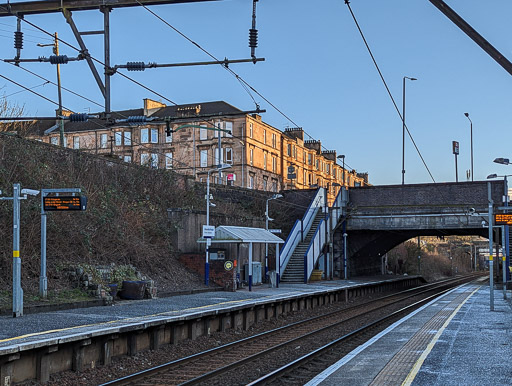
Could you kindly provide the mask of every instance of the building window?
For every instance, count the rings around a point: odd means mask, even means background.
[[[201,150],[200,153],[200,166],[203,167],[207,167],[208,165],[208,151],[206,150]]]
[[[107,148],[108,140],[108,135],[106,134],[101,134],[100,137],[100,148]]]
[[[115,142],[115,146],[122,146],[122,132],[118,131],[119,132],[115,132],[114,136]]]
[[[250,149],[249,160],[250,165],[253,166],[253,149]]]
[[[252,128],[252,123],[253,122],[249,123],[249,138],[252,138],[253,131]]]
[[[151,131],[151,143],[158,143],[158,129],[156,128],[152,128]]]
[[[59,143],[59,137],[54,136],[56,137],[51,137],[50,139],[50,143],[53,145],[58,145]]]
[[[127,146],[131,146],[132,143],[131,138],[131,132],[129,131],[124,131],[124,145]]]
[[[266,131],[264,128],[263,133],[263,143],[266,144],[267,140]]]
[[[263,169],[266,170],[267,170],[267,154],[268,153],[264,152],[263,163]]]
[[[141,136],[141,143],[149,143],[149,130],[148,128],[144,128],[140,130]]]
[[[326,164],[326,173],[328,173],[329,175],[330,171],[330,165],[328,164]]]
[[[303,178],[303,183],[305,186],[306,182],[307,176],[307,173],[304,169]]]
[[[308,185],[312,185],[312,175],[310,172],[308,175]]]
[[[277,192],[277,181],[276,179],[272,179],[272,192]]]
[[[268,183],[268,178],[267,176],[263,176],[263,190],[266,191],[267,191]]]
[[[206,140],[208,137],[208,130],[207,128],[203,128],[203,126],[201,126],[200,131],[200,138],[198,139],[202,140]]]
[[[318,159],[316,161],[316,168],[318,171],[320,167],[320,163]]]
[[[150,153],[152,154],[146,153],[142,153],[141,156],[141,165],[150,167],[151,168],[158,168],[158,154]]]
[[[231,164],[233,163],[233,155],[232,148],[226,148],[224,149],[225,155],[225,162]]]
[[[172,134],[174,133],[170,132],[169,131],[168,136],[166,131],[166,135],[165,142],[167,143],[171,143],[173,138]]]
[[[73,139],[73,149],[79,149],[80,147],[80,137],[76,136],[74,136]]]
[[[173,166],[173,153],[171,152],[167,152],[169,153],[165,153],[165,168],[167,169],[171,169]]]
[[[277,148],[277,134],[276,136],[273,132],[272,135],[272,146],[274,149]]]
[[[308,164],[311,165],[312,165],[312,154],[308,154]]]
[[[132,161],[132,159],[131,155],[126,155],[123,157],[123,161],[129,163],[133,162]]]
[[[291,156],[291,144],[288,144],[287,147],[287,155],[290,156]]]
[[[297,149],[295,145],[293,145],[293,150],[292,148],[293,152],[293,156],[297,161]]]
[[[248,188],[250,189],[254,189],[254,175],[252,174],[250,174],[249,179],[249,184]]]
[[[272,156],[272,169],[273,173],[276,173],[277,167],[277,161],[275,156]]]
[[[229,131],[227,132],[226,132],[225,136],[228,137],[232,137],[233,135],[233,122],[224,122],[224,128]]]

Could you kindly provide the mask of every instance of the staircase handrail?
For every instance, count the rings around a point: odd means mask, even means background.
[[[329,214],[327,217],[321,220],[316,230],[304,255],[304,284],[308,282],[312,272],[321,254],[322,248],[324,246],[326,238],[326,227],[324,224],[325,222],[329,223]],[[328,239],[331,230],[327,228],[327,237]]]
[[[316,264],[317,263],[326,240],[329,240],[331,232],[336,228],[338,222],[343,214],[343,208],[348,200],[348,190],[341,188],[339,191],[330,209],[330,213],[325,217],[327,218],[321,220],[308,247],[308,248],[304,255],[304,281],[307,283]],[[323,223],[327,220],[327,236],[325,235],[326,227]],[[330,221],[332,215],[334,221]],[[318,248],[314,248],[316,244]]]
[[[302,219],[296,221],[283,246],[280,253],[280,259],[279,274],[283,273],[297,245],[304,239],[304,235],[307,234],[310,229],[317,212],[323,206],[324,195],[323,188],[319,188],[310,203]]]

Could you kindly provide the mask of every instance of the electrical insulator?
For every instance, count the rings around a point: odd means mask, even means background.
[[[49,57],[49,60],[51,64],[66,64],[69,62],[69,58],[65,55],[53,55]]]
[[[69,115],[69,120],[72,122],[84,122],[88,121],[89,117],[89,115],[84,113],[75,113]]]
[[[127,122],[134,123],[143,123],[148,121],[147,117],[145,116],[130,116],[127,118]]]
[[[250,29],[249,30],[249,47],[251,48],[255,48],[257,47],[258,35],[258,30],[253,28],[252,28]]]
[[[143,71],[145,70],[145,66],[144,62],[127,62],[127,67],[126,67],[128,71]]]
[[[15,31],[14,34],[14,48],[17,49],[22,49],[23,47],[23,32],[19,31]]]

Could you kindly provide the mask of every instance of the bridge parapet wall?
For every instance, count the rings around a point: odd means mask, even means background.
[[[475,182],[443,183],[429,184],[393,185],[377,186],[369,186],[354,188],[350,190],[350,205],[359,209],[363,207],[426,207],[430,206],[435,207],[473,207],[476,205],[487,207],[488,200],[487,181],[477,181]],[[504,190],[504,181],[490,181],[491,185],[492,197],[495,204],[501,204]]]

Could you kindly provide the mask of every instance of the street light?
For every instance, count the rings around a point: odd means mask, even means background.
[[[209,226],[209,210],[210,206],[214,207],[216,205],[210,202],[210,173],[216,171],[227,169],[232,166],[228,164],[219,164],[217,168],[208,170],[207,173],[207,192],[205,197],[207,202],[206,215],[206,225]],[[211,239],[207,237],[206,242],[206,247],[205,270],[205,283],[208,287],[209,281],[209,248],[211,244]]]
[[[505,289],[507,280],[510,280],[509,273],[507,273],[507,268],[510,264],[509,247],[509,226],[504,224],[503,229],[504,236],[503,238],[504,244],[505,256],[502,261],[503,279],[503,285]],[[512,175],[506,175],[500,176],[496,174],[490,174],[486,179],[492,179],[500,177],[504,177],[504,207],[508,207],[508,184],[507,177],[512,176]],[[504,211],[506,213],[509,211],[505,208]],[[504,290],[504,295],[506,294]]]
[[[343,164],[342,168],[343,182],[343,186],[345,186],[345,155],[340,155],[336,158],[341,159],[342,159]]]
[[[416,78],[404,76],[403,79],[403,108],[402,115],[403,131],[402,152],[402,185],[404,185],[405,177],[405,110],[406,102],[405,104],[406,92],[406,79],[413,81],[417,80]]]
[[[274,194],[274,195],[267,199],[266,202],[265,219],[266,217],[265,228],[268,232],[268,223],[269,221],[273,221],[273,219],[269,217],[269,201],[272,200],[278,199],[283,197],[283,195],[281,194]],[[265,280],[268,281],[268,243],[265,243]]]
[[[469,113],[464,113],[464,114],[468,119],[470,122],[470,129],[471,147],[471,181],[474,181],[473,162],[473,136],[472,131],[473,133],[472,126],[472,121],[469,116]]]

